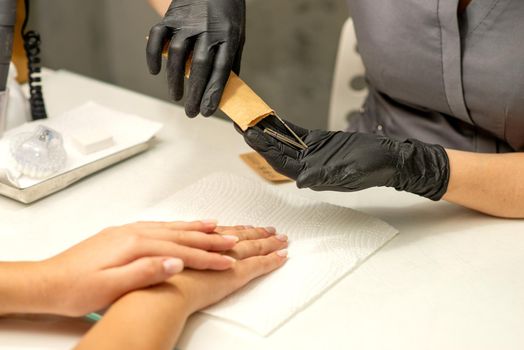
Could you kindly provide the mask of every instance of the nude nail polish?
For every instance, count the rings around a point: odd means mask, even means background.
[[[277,233],[276,232],[276,228],[274,227],[266,227],[265,229],[268,233],[273,234]]]
[[[274,237],[280,241],[285,242],[289,241],[288,240],[288,236],[284,234],[279,234]]]
[[[277,251],[276,254],[281,257],[283,257],[283,258],[288,256],[288,250],[286,249],[282,249],[284,250]]]
[[[237,261],[236,259],[227,255],[223,255],[224,258],[234,263]]]
[[[184,267],[184,262],[180,259],[175,258],[171,258],[164,261],[163,264],[164,270],[167,274],[172,275],[178,273],[182,271]]]
[[[239,237],[232,235],[222,235],[222,236],[224,239],[232,241],[237,242],[239,241]]]

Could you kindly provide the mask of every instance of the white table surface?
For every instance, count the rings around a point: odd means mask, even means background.
[[[317,193],[280,184],[281,190],[295,192],[300,195],[354,208],[381,218],[400,229],[400,234],[360,267],[266,339],[235,326],[199,314],[190,320],[178,347],[182,349],[398,349],[524,349],[524,221],[491,218],[447,203],[435,203],[407,194],[388,189],[373,189],[357,193]],[[86,179],[61,192],[28,206],[0,197],[0,260],[40,259],[63,250],[106,226],[122,222],[213,171],[226,171],[258,179],[238,158],[239,153],[250,150],[229,123],[216,119],[187,119],[180,107],[116,87],[59,70],[45,81],[45,93],[49,114],[56,115],[90,100],[122,111],[136,114],[165,124],[153,149]],[[0,319],[0,349],[69,349],[89,327],[83,321],[63,319],[40,321]]]

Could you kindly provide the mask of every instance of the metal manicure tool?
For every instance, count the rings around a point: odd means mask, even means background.
[[[276,139],[281,142],[293,147],[303,150],[307,149],[308,147],[306,143],[285,123],[285,121],[275,114],[274,116],[278,119],[291,134],[295,139],[294,140],[290,137],[276,131],[270,128],[264,128],[264,133]]]

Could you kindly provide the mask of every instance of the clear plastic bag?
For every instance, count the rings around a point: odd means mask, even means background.
[[[63,140],[61,134],[50,128],[40,125],[36,129],[33,133],[29,132],[17,134],[12,138],[10,146],[10,152],[15,164],[16,170],[26,176],[33,178],[44,178],[52,175],[64,167],[67,159],[67,155],[63,145]]]

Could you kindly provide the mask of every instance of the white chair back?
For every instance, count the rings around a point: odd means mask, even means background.
[[[336,62],[332,87],[328,123],[328,128],[333,131],[344,130],[347,126],[352,116],[359,114],[368,93],[365,77],[365,69],[357,48],[357,41],[353,24],[353,20],[350,17],[345,23],[342,30]]]

